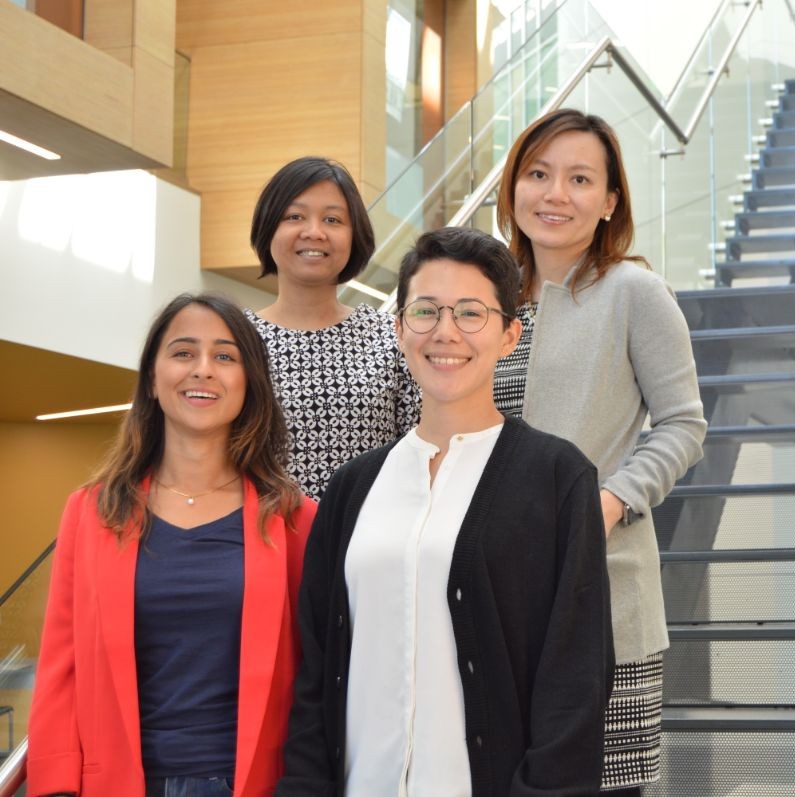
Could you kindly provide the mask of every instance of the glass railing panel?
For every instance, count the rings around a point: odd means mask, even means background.
[[[505,153],[515,137],[539,111],[548,98],[579,63],[593,44],[606,30],[604,23],[584,0],[566,0],[554,13],[547,16],[525,45],[479,93],[452,118],[370,208],[378,248],[371,262],[358,280],[378,292],[388,294],[394,286],[396,272],[402,255],[420,233],[449,223],[472,189]],[[378,304],[378,300],[349,286],[341,291],[343,301],[350,303],[365,301]]]
[[[42,557],[26,576],[0,604],[0,713],[0,761],[4,759],[27,734],[28,723],[36,663],[38,658],[52,562],[52,551]]]
[[[603,115],[618,131],[629,173],[637,231],[635,248],[677,289],[711,287],[716,245],[724,238],[718,221],[732,217],[729,196],[743,192],[742,175],[753,168],[748,158],[759,130],[755,119],[766,112],[764,100],[772,96],[771,83],[788,78],[795,68],[784,41],[792,41],[793,21],[782,17],[789,13],[788,0],[769,0],[743,35],[682,156],[682,143],[666,128],[649,103],[617,65],[607,68],[607,57],[581,81],[563,103]],[[620,45],[609,29],[585,0],[569,0],[544,22],[517,54],[440,133],[372,208],[378,251],[362,280],[386,295],[392,289],[400,256],[420,232],[449,223],[470,192],[503,157],[516,136],[542,109],[550,96],[564,84],[603,37],[609,36],[615,48]],[[684,130],[697,113],[709,81],[750,7],[722,3],[668,102],[622,47],[621,52],[651,93],[666,106],[678,126]],[[470,222],[493,232],[493,195]],[[349,288],[342,295],[349,302],[364,298]]]
[[[730,223],[739,208],[732,200],[750,187],[748,179],[756,165],[750,157],[762,147],[754,139],[765,132],[759,121],[771,113],[764,103],[776,97],[773,85],[793,75],[793,22],[787,0],[770,0],[752,17],[683,156],[669,156],[664,163],[664,218],[665,276],[676,289],[706,288],[714,285],[713,266],[725,256],[720,246],[733,231],[724,229],[724,223]],[[703,91],[704,75],[711,72],[746,11],[745,7],[729,6],[701,44],[701,68],[690,73],[681,83],[692,87],[694,97]],[[671,113],[685,126],[695,107],[685,92],[677,95]],[[681,146],[664,130],[662,149],[677,149]],[[790,42],[788,51],[783,40]]]

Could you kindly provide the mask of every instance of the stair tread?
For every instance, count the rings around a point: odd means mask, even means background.
[[[785,335],[795,335],[795,325],[780,325],[776,326],[739,327],[726,328],[691,330],[691,341],[725,340],[740,339],[754,337],[772,337]]]
[[[702,723],[706,726],[738,727],[742,725],[752,726],[757,725],[768,727],[781,724],[795,728],[795,706],[785,706],[687,705],[663,706],[663,725],[668,727],[679,722]]]
[[[699,384],[704,386],[742,384],[755,384],[771,382],[775,383],[795,381],[795,372],[777,372],[773,373],[729,374],[702,376],[698,377]]]
[[[790,437],[795,438],[795,424],[778,424],[780,425],[758,426],[710,426],[707,430],[707,440],[725,437],[736,439],[741,439],[745,438],[754,440],[769,439],[781,440]]]
[[[776,641],[795,640],[795,621],[773,621],[755,622],[705,622],[683,623],[669,623],[667,627],[669,636],[673,640],[697,640],[730,641],[754,640],[759,641]]]
[[[758,484],[710,484],[694,485],[688,484],[682,485],[678,484],[673,487],[669,494],[670,497],[677,497],[681,498],[694,497],[753,495],[795,495],[795,483],[760,483]]]

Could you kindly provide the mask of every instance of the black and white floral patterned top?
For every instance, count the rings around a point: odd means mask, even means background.
[[[518,308],[517,317],[522,323],[522,332],[519,340],[512,353],[498,361],[495,369],[494,388],[494,399],[498,410],[509,417],[521,417],[522,413],[534,324],[539,303],[525,303]]]
[[[293,451],[289,472],[308,496],[319,500],[335,470],[357,455],[386,444],[415,426],[419,421],[420,393],[409,372],[397,343],[393,316],[361,303],[342,323],[315,331],[288,329],[263,320],[250,310],[244,311],[266,344],[274,386],[281,403],[293,441]]]

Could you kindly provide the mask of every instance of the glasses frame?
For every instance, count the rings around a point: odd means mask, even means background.
[[[404,324],[415,334],[427,334],[433,331],[437,327],[441,320],[443,310],[448,308],[451,312],[452,319],[457,329],[467,334],[475,334],[483,330],[486,326],[492,313],[496,313],[502,316],[509,321],[512,321],[514,317],[506,313],[499,308],[491,307],[487,305],[479,299],[469,299],[461,300],[453,306],[447,305],[438,305],[434,302],[428,299],[418,299],[408,304],[399,310],[398,314]],[[413,305],[420,303],[430,305],[436,308],[437,312],[435,323],[429,329],[420,331],[413,328],[406,318],[406,311]],[[468,330],[461,327],[455,310],[460,304],[476,303],[481,305],[486,311],[486,316],[483,325],[477,329]]]

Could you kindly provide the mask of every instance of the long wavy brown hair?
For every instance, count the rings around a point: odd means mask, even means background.
[[[522,301],[529,298],[536,271],[535,261],[531,241],[518,226],[515,216],[515,191],[517,181],[555,137],[567,132],[585,132],[595,134],[605,149],[607,172],[607,191],[617,194],[617,203],[609,222],[600,219],[585,258],[574,273],[571,283],[572,295],[587,274],[591,284],[602,278],[611,267],[624,260],[636,261],[650,267],[645,257],[629,254],[634,238],[634,228],[628,184],[619,142],[613,129],[599,116],[587,115],[576,109],[559,109],[537,119],[517,138],[509,153],[498,194],[497,211],[497,223],[510,248],[522,267]]]
[[[89,483],[97,492],[98,514],[103,523],[121,540],[129,534],[145,536],[152,521],[141,482],[156,471],[162,459],[164,447],[164,415],[152,388],[155,359],[167,328],[178,313],[193,304],[207,308],[220,317],[228,326],[239,349],[246,376],[246,390],[243,408],[233,422],[229,439],[229,460],[238,473],[252,482],[259,497],[260,509],[258,523],[261,536],[267,541],[266,523],[273,514],[281,514],[289,528],[294,513],[301,503],[302,497],[299,488],[288,477],[285,470],[288,456],[288,432],[282,411],[273,391],[267,354],[259,335],[242,312],[232,301],[218,294],[206,293],[195,295],[184,293],[173,299],[153,322],[143,348],[132,406],[106,459]]]

